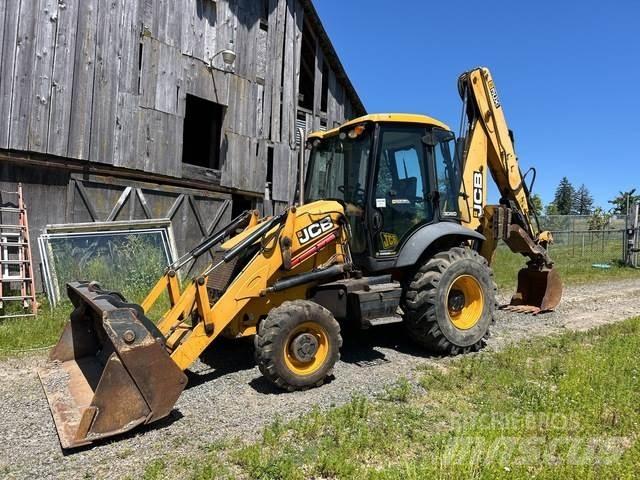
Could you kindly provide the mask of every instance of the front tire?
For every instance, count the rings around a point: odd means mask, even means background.
[[[493,278],[493,273],[486,260],[475,251],[468,248],[456,247],[437,254],[423,265],[417,272],[408,286],[405,297],[406,314],[405,321],[409,335],[416,343],[434,352],[445,354],[456,354],[479,350],[485,346],[489,333],[489,329],[494,320],[497,288]]]
[[[328,310],[314,302],[303,300],[285,301],[281,306],[274,308],[260,325],[254,340],[256,361],[261,372],[265,377],[278,387],[288,391],[303,390],[322,385],[328,376],[332,374],[335,363],[339,360],[342,343],[339,324]]]

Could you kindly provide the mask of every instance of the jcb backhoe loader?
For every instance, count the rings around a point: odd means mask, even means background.
[[[519,274],[519,287],[512,301],[513,308],[535,313],[556,307],[561,295],[561,284],[546,250],[551,235],[539,231],[531,217],[527,186],[521,173],[495,88],[487,69],[477,69],[460,76],[459,84],[467,119],[465,134],[457,143],[448,126],[427,116],[399,114],[367,115],[333,130],[310,135],[307,146],[311,149],[304,193],[306,202],[276,216],[260,219],[256,212],[245,213],[169,267],[142,305],[129,304],[119,293],[104,291],[94,283],[78,282],[68,284],[68,295],[76,308],[60,340],[40,374],[63,448],[85,445],[155,421],[168,415],[188,380],[184,372],[219,335],[232,338],[254,336],[256,361],[262,374],[278,386],[288,391],[320,386],[331,373],[341,350],[340,324],[354,322],[363,328],[392,323],[405,323],[409,337],[432,351],[453,354],[479,350],[486,341],[496,305],[496,289],[490,264],[499,239],[529,259],[528,267]],[[209,251],[215,256],[210,266],[180,289],[178,271],[191,261]],[[492,175],[502,196],[500,206],[486,206],[487,171]],[[155,322],[146,317],[163,292],[168,292],[170,309]]]

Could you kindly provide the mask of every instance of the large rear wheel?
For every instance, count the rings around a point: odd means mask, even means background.
[[[328,310],[314,302],[303,300],[287,301],[271,311],[265,320],[260,325],[254,341],[256,361],[262,374],[277,386],[288,391],[301,390],[322,385],[327,377],[331,375],[335,364],[339,358],[342,341],[339,324]]]
[[[497,290],[492,271],[485,259],[476,252],[468,248],[457,247],[437,254],[423,265],[414,276],[407,289],[405,299],[406,312],[405,319],[409,334],[413,340],[422,346],[438,353],[455,354],[479,350],[485,345],[494,316]]]

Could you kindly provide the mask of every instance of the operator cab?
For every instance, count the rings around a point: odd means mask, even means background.
[[[364,257],[360,264],[369,266],[371,270],[384,269],[416,231],[427,225],[444,221],[460,223],[458,202],[461,189],[461,168],[455,156],[455,136],[446,125],[430,117],[415,115],[386,114],[365,116],[349,122],[337,129],[311,134],[308,143],[311,153],[307,171],[305,200],[309,202],[328,199],[337,200],[343,204],[352,229],[351,251],[354,257]]]

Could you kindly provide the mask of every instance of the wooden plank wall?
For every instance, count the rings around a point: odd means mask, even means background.
[[[226,107],[221,148],[220,185],[261,195],[265,190],[268,150],[273,149],[274,174],[271,198],[284,203],[292,199],[297,158],[295,129],[300,77],[300,61],[304,13],[301,0],[12,0],[0,2],[0,147],[55,155],[176,177],[182,177],[182,137],[187,95],[195,95]],[[311,123],[318,129],[323,116],[329,128],[351,116],[355,108],[330,68],[328,112],[320,112],[323,65],[328,53],[315,38],[317,49],[315,86],[316,100]],[[231,70],[217,53],[224,49],[234,49],[238,57]],[[266,19],[262,1],[268,2]],[[191,167],[183,174],[193,176]]]

